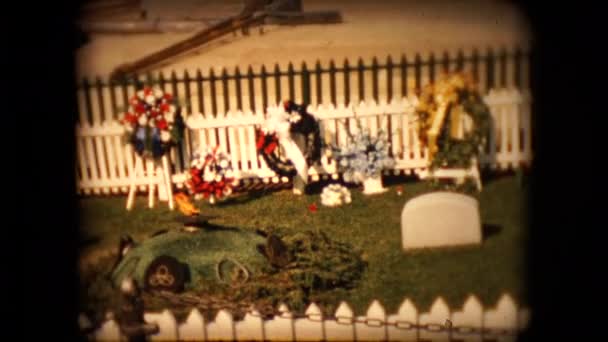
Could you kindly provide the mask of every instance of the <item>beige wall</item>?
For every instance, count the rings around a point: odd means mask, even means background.
[[[219,73],[222,67],[227,67],[231,72],[238,64],[244,72],[249,64],[257,71],[262,64],[270,66],[278,62],[283,68],[291,60],[298,68],[302,60],[313,66],[318,59],[325,67],[332,58],[339,64],[347,57],[352,63],[360,56],[368,62],[374,56],[378,56],[382,62],[390,53],[396,61],[403,52],[412,59],[414,53],[453,51],[461,47],[466,52],[474,47],[482,48],[519,45],[525,48],[529,45],[531,39],[526,21],[516,8],[505,2],[475,1],[339,1],[303,0],[304,11],[325,10],[341,10],[345,23],[334,25],[278,26],[265,26],[262,34],[257,30],[252,31],[250,36],[228,36],[196,51],[179,57],[156,69],[166,71],[175,70],[180,75],[187,69],[193,73],[199,67],[206,75],[211,66]],[[190,34],[166,34],[127,35],[93,35],[89,44],[80,48],[77,54],[77,73],[79,77],[106,76],[118,65],[134,60],[192,35]],[[238,13],[242,7],[242,1],[182,1],[168,2],[157,1],[143,1],[150,18],[160,17],[177,18],[188,16],[195,18],[219,18]]]

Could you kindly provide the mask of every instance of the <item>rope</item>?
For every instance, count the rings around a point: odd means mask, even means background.
[[[226,262],[230,261],[237,265],[241,270],[245,276],[245,280],[242,282],[244,283],[248,281],[250,277],[250,274],[246,267],[236,260],[232,258],[224,257],[217,263],[216,264],[215,270],[216,272],[216,276],[219,281],[223,283],[230,283],[223,279],[220,269],[222,264]]]

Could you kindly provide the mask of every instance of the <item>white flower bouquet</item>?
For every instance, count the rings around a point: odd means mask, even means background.
[[[349,190],[345,187],[341,185],[337,184],[331,184],[323,188],[321,195],[321,201],[322,205],[332,207],[336,207],[345,204],[351,203],[351,194]]]
[[[218,146],[212,149],[207,148],[204,153],[197,153],[192,157],[190,170],[186,174],[187,181],[186,183],[190,192],[197,198],[203,197],[213,203],[217,199],[221,199],[231,195],[235,184],[237,183],[230,161],[230,156],[224,152],[218,151]]]
[[[394,167],[395,163],[394,159],[389,156],[389,145],[387,133],[381,131],[376,137],[372,137],[369,133],[360,129],[354,136],[349,136],[346,146],[340,147],[332,147],[332,156],[336,161],[338,165],[338,169],[342,171],[345,182],[362,183],[367,179],[380,177],[382,170]]]

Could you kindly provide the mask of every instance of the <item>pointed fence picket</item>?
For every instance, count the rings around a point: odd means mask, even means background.
[[[220,310],[216,316],[214,322],[210,322],[207,326],[207,340],[213,341],[217,340],[226,341],[232,341],[236,339],[234,328],[234,324],[233,317],[231,313],[225,310]]]
[[[346,302],[341,302],[335,313],[335,321],[329,320],[325,322],[326,336],[327,340],[336,341],[355,341],[355,329],[353,324],[354,318],[354,314],[352,310]]]
[[[419,341],[481,341],[485,340],[514,341],[518,333],[526,329],[530,313],[527,308],[519,308],[508,294],[504,294],[493,308],[484,308],[474,295],[470,295],[459,310],[451,310],[440,296],[434,301],[429,311],[420,313],[412,301],[406,297],[396,314],[388,315],[379,301],[375,300],[370,304],[365,316],[356,316],[347,302],[341,302],[332,317],[323,317],[320,308],[314,303],[310,304],[303,315],[293,315],[284,304],[279,305],[278,315],[265,320],[253,307],[240,321],[235,321],[228,310],[220,310],[213,321],[207,322],[198,310],[194,307],[183,324],[177,324],[173,315],[168,309],[158,313],[147,313],[143,316],[148,323],[155,323],[159,325],[159,332],[151,337],[152,341],[180,340],[185,341]],[[125,340],[116,321],[111,319],[104,322],[90,337],[100,341],[110,341]]]
[[[151,336],[150,341],[174,341],[178,339],[178,327],[175,318],[172,313],[168,310],[164,310],[160,313],[147,313],[144,315],[144,319],[146,322],[158,324],[159,328],[159,333]]]
[[[399,308],[397,315],[389,315],[387,321],[396,325],[394,326],[388,326],[388,339],[391,341],[413,341],[418,339],[418,333],[417,329],[406,329],[418,324],[418,310],[410,299],[406,298]]]
[[[315,303],[311,303],[305,312],[306,317],[295,319],[294,326],[295,341],[325,341],[325,333],[323,323],[323,316],[319,307]]]
[[[374,300],[367,311],[366,315],[358,318],[364,322],[360,323],[355,323],[355,337],[357,340],[368,341],[384,341],[387,336],[387,326],[382,323],[386,321],[386,315],[384,309],[377,300]]]
[[[205,322],[204,318],[198,309],[194,308],[190,313],[187,318],[185,322],[178,327],[178,334],[180,339],[185,341],[206,340],[206,335]]]
[[[419,316],[419,325],[426,325],[427,329],[420,331],[419,337],[423,340],[442,341],[449,341],[449,332],[443,329],[446,323],[446,321],[450,316],[450,310],[443,298],[438,297],[433,303],[428,313],[424,313]]]
[[[265,337],[266,340],[284,341],[291,341],[295,340],[295,328],[292,314],[288,308],[285,304],[280,304],[278,308],[279,315],[273,317],[272,319],[268,320],[264,323]]]
[[[235,324],[235,332],[239,339],[243,340],[254,341],[264,341],[264,324],[259,312],[255,309],[247,313],[242,321]]]

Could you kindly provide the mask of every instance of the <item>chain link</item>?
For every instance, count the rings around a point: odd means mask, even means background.
[[[382,320],[379,319],[367,318],[364,320],[364,324],[365,324],[370,327],[381,327],[386,324],[386,322]]]
[[[323,318],[321,314],[317,314],[311,313],[313,314],[306,314],[305,317],[311,321],[316,322],[322,322],[323,320]]]
[[[421,329],[426,330],[432,332],[442,332],[445,330],[446,330],[444,326],[440,324],[434,323],[430,323],[421,326]]]
[[[406,321],[394,321],[396,322],[388,323],[394,326],[396,328],[402,330],[413,330],[419,328],[417,327],[419,326],[414,323]]]
[[[460,327],[456,327],[452,328],[452,331],[459,334],[479,334],[481,333],[481,329],[468,326],[458,326]]]
[[[353,317],[343,316],[337,316],[335,317],[335,321],[337,324],[344,325],[350,325],[354,324],[354,319]]]

